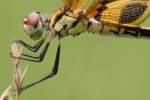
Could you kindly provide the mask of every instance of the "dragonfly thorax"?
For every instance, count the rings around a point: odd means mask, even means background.
[[[77,19],[64,15],[58,20],[58,23],[57,21],[54,27],[55,31],[60,34],[60,35],[65,36],[69,33],[68,32],[72,27],[74,23],[74,21],[75,23]]]

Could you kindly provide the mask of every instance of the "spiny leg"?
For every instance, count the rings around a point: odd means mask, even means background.
[[[22,59],[23,60],[35,62],[39,62],[43,61],[44,58],[47,52],[49,46],[53,38],[51,35],[52,34],[48,35],[48,37],[46,34],[44,38],[41,38],[45,40],[43,41],[46,41],[45,46],[42,48],[44,48],[40,54],[39,56],[34,56],[26,54],[22,54],[22,56],[20,57],[14,57],[11,52],[11,57],[14,58]],[[47,38],[47,39],[46,40],[46,38]]]
[[[40,48],[44,42],[45,40],[45,38],[44,38],[39,41],[33,46],[30,45],[21,40],[16,40],[13,42],[18,43],[19,43],[29,50],[33,52],[37,52]]]
[[[57,48],[57,52],[55,57],[55,61],[51,72],[47,75],[41,79],[37,81],[23,87],[18,90],[19,92],[20,93],[25,90],[30,88],[35,85],[44,81],[52,77],[57,74],[59,65],[60,51],[60,43],[59,43]]]
[[[12,58],[16,58],[29,61],[35,62],[39,62],[43,61],[44,58],[47,52],[48,48],[50,44],[50,41],[49,41],[45,44],[44,48],[38,57],[32,56],[33,55],[22,54],[23,57],[14,57],[12,54],[11,52],[11,54]]]

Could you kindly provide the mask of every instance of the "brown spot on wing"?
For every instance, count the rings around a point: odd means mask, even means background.
[[[138,3],[130,4],[128,5],[123,8],[121,13],[120,20],[119,18],[120,23],[124,24],[125,23],[129,23],[133,22],[139,18],[141,16],[142,16],[147,7],[148,6],[141,3],[137,2]]]

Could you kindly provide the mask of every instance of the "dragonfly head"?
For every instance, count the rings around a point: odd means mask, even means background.
[[[32,13],[25,17],[23,21],[22,28],[23,26],[23,29],[26,33],[31,39],[36,40],[40,39],[42,37],[45,27],[45,23],[44,22],[46,18],[38,12],[32,12]]]

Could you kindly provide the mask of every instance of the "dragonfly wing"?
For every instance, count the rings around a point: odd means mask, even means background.
[[[63,2],[66,8],[68,9],[72,6],[71,1],[73,0],[63,0]]]
[[[64,5],[65,6],[61,8],[56,10],[53,14],[50,19],[51,19],[51,26],[54,26],[56,22],[57,18],[58,18],[63,14],[64,14],[65,11],[65,14],[71,17],[75,18],[79,18],[79,14],[80,10],[85,4],[87,0],[63,0]]]
[[[71,17],[78,19],[80,15],[81,12],[83,12],[83,9],[86,4],[88,0],[63,0],[65,7],[67,7],[67,11],[66,14]]]
[[[97,19],[101,22],[107,23],[122,24],[126,26],[139,26],[150,14],[150,1],[148,0],[136,0],[138,1],[132,0],[118,0],[120,1],[115,1],[107,5],[106,6],[106,10],[105,10],[101,13],[97,14],[100,15],[97,17],[100,17],[95,19]]]
[[[65,5],[69,7],[70,8],[68,9],[73,11],[82,9],[83,7],[83,6],[87,3],[85,2],[89,0],[63,0],[64,4]]]
[[[85,17],[89,19],[92,18],[96,19],[98,21],[105,23],[123,24],[126,25],[136,25],[134,26],[141,24],[150,14],[150,1],[148,0],[95,0],[91,6],[89,8],[84,15]]]
[[[84,15],[85,18],[83,20],[84,25],[87,26],[88,30],[94,32],[101,32],[104,30],[108,30],[113,32],[118,33],[121,31],[131,31],[135,33],[139,31],[142,33],[146,32],[146,33],[150,32],[150,30],[146,28],[140,26],[141,23],[149,16],[150,16],[150,1],[148,0],[96,0],[90,8],[88,9]]]
[[[94,17],[102,13],[102,11],[106,9],[106,5],[109,3],[116,1],[117,0],[95,0],[91,3],[90,4],[87,8],[86,13],[85,12],[84,16],[89,19]]]
[[[64,4],[67,5],[71,5],[71,0],[63,0]]]

